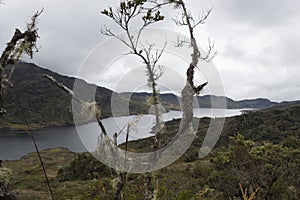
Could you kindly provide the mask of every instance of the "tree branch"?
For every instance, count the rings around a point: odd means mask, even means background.
[[[25,53],[31,57],[32,59],[34,51],[34,48],[36,53],[38,49],[37,49],[36,45],[37,39],[39,37],[38,34],[36,26],[38,17],[42,14],[43,10],[42,8],[42,10],[35,13],[31,19],[31,23],[27,24],[27,28],[25,32],[23,34],[19,29],[15,29],[15,31],[10,41],[11,42],[8,42],[6,47],[1,55],[0,60],[0,115],[4,114],[6,112],[4,108],[4,94],[6,89],[9,84],[9,79],[5,79],[3,76],[3,71],[5,67],[9,64],[13,64],[12,65],[16,64],[19,60],[22,54]]]

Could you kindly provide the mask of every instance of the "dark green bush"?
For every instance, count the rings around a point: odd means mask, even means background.
[[[59,170],[57,174],[57,178],[61,181],[85,180],[98,179],[96,178],[112,176],[116,174],[114,170],[108,167],[97,160],[90,154],[86,153],[82,153],[77,156],[68,166]]]

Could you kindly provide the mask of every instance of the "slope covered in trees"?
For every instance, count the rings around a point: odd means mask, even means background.
[[[7,113],[1,117],[0,128],[13,129],[20,129],[24,128],[24,116],[32,128],[36,128],[48,126],[61,126],[73,124],[71,109],[71,97],[42,75],[47,74],[54,77],[57,81],[61,82],[68,87],[72,88],[76,78],[61,75],[46,69],[41,68],[34,64],[22,62],[16,65],[11,80],[13,86],[7,90],[5,98],[5,105]],[[211,97],[217,101],[226,98],[228,108],[264,108],[273,106],[279,104],[265,99],[259,99],[235,101],[227,97],[207,96],[198,96],[199,103],[199,107],[206,108],[211,108]],[[143,113],[148,113],[149,107],[146,102],[151,95],[150,93],[121,93],[114,96],[120,104],[130,98],[130,113],[134,114]],[[111,99],[112,91],[106,88],[97,86],[95,97],[97,104],[100,105],[102,117],[106,117],[111,116]],[[161,94],[160,98],[162,103],[166,109],[180,109],[180,98],[173,94]],[[85,87],[90,89],[91,85],[82,80],[78,79]],[[5,70],[10,71],[9,67]],[[283,102],[286,104],[290,102]]]
[[[19,63],[15,68],[11,81],[14,86],[8,89],[5,98],[7,113],[1,117],[0,127],[2,128],[6,127],[9,129],[22,129],[24,124],[24,117],[29,124],[30,124],[32,128],[38,127],[71,125],[74,123],[71,111],[71,97],[64,91],[59,88],[43,76],[47,74],[53,77],[58,81],[70,88],[73,88],[73,84],[76,79],[72,77],[63,76],[46,69],[40,68],[34,64],[26,63]],[[96,90],[95,97],[96,102],[100,106],[102,115],[104,117],[111,116],[111,110],[110,106],[111,102],[112,91],[103,87],[97,86]],[[138,104],[132,103],[131,106],[133,114],[139,111],[146,112],[147,108],[145,103],[140,103]],[[81,84],[83,88],[82,90],[91,89],[96,86],[86,83],[84,80],[77,79],[83,83]],[[116,100],[120,102],[124,101],[125,99],[116,95],[115,96]]]

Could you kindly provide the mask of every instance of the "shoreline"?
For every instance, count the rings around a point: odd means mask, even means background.
[[[29,124],[30,131],[39,131],[48,128],[55,128],[68,127],[72,127],[76,126],[76,125],[73,121],[67,121],[61,122],[53,121],[55,122],[51,122],[43,124]],[[17,124],[9,123],[8,125],[0,126],[0,135],[3,133],[8,133],[22,131],[28,131],[27,125],[23,124]],[[246,113],[257,110],[257,108],[227,108],[224,110],[239,110],[243,113],[240,114]],[[129,114],[131,115],[117,116],[106,115],[101,119],[103,120],[112,117],[123,117],[141,115],[146,115],[150,113],[139,113],[141,114],[133,113]],[[78,125],[85,125],[91,123],[96,122],[96,119],[89,121],[84,121],[80,123],[76,123]],[[197,108],[200,109],[218,109],[222,110],[222,108]],[[179,110],[169,110],[165,113],[168,113],[172,111],[181,111]]]

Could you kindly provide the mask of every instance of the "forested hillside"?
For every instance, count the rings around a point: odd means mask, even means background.
[[[0,128],[15,129],[24,129],[25,119],[33,129],[48,126],[57,126],[72,125],[74,124],[71,109],[72,108],[70,95],[57,86],[46,78],[43,76],[46,74],[54,77],[57,81],[62,83],[72,90],[75,79],[74,77],[63,76],[46,69],[40,68],[34,64],[26,63],[20,63],[15,66],[15,69],[11,79],[12,87],[8,89],[5,98],[5,105],[7,113],[1,117]],[[103,87],[97,86],[95,95],[95,100],[101,109],[102,117],[111,116],[111,107],[110,109],[111,101],[112,91]],[[145,103],[141,102],[140,104],[131,103],[131,113],[146,112],[147,108]],[[94,87],[96,87],[87,83],[84,80],[76,79],[81,82],[82,90]],[[116,94],[114,97],[120,102],[126,100]],[[92,99],[86,99],[84,100],[92,101]]]
[[[8,89],[5,98],[5,105],[7,112],[2,118],[0,124],[0,129],[13,130],[20,129],[24,129],[25,118],[32,129],[50,126],[57,126],[74,125],[73,116],[71,112],[71,97],[66,92],[44,77],[44,73],[52,76],[59,82],[72,89],[76,78],[61,75],[46,69],[41,68],[34,64],[21,62],[15,66],[15,69],[11,79],[12,87]],[[216,103],[215,107],[218,108],[220,102],[225,100],[227,104],[227,108],[233,108],[237,109],[244,108],[255,108],[259,109],[271,107],[280,104],[266,99],[258,99],[235,101],[227,97],[222,97],[205,95],[197,97],[199,104],[195,107],[206,108],[210,108],[212,98]],[[113,97],[115,101],[120,105],[126,105],[125,101],[129,101],[129,108],[130,114],[149,113],[149,106],[146,100],[152,95],[149,93],[132,93],[115,93]],[[111,116],[111,100],[113,91],[106,88],[89,84],[83,80],[77,79],[81,84],[82,89],[78,91],[87,92],[83,90],[96,87],[95,100],[101,109],[101,113],[103,118]],[[166,110],[180,110],[180,97],[170,93],[160,95],[161,102]],[[284,102],[281,104],[288,104],[292,102]],[[5,69],[10,71],[10,66]],[[86,100],[92,101],[91,98]]]

